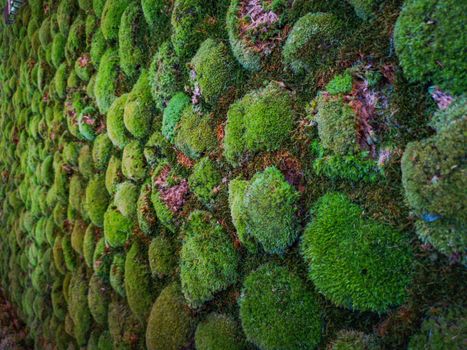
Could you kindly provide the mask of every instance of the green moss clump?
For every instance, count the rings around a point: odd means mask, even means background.
[[[110,253],[109,248],[106,242],[105,238],[100,238],[97,243],[94,251],[93,258],[93,267],[95,274],[105,281],[108,279],[110,266],[112,261],[112,257]]]
[[[168,104],[163,113],[162,128],[161,130],[163,135],[171,142],[174,142],[175,129],[177,125],[181,118],[183,111],[189,106],[191,102],[189,97],[183,92],[179,92],[174,95],[170,100]]]
[[[95,139],[99,125],[99,116],[97,111],[93,106],[88,106],[81,111],[78,117],[78,128],[81,136],[85,139],[89,141],[93,141]]]
[[[128,131],[135,137],[139,139],[146,138],[150,133],[153,127],[153,120],[156,115],[156,112],[150,91],[149,76],[147,70],[143,70],[137,82],[128,96],[124,111],[124,124]]]
[[[309,277],[321,293],[337,305],[351,308],[355,310],[383,312],[393,305],[399,305],[407,299],[407,288],[411,281],[411,274],[413,263],[412,252],[407,237],[388,226],[362,216],[363,209],[352,203],[345,195],[337,193],[328,193],[317,202],[313,210],[314,219],[306,228],[301,246],[303,255],[309,266]]]
[[[62,152],[62,158],[64,163],[71,165],[77,165],[77,161],[79,154],[79,144],[76,142],[67,142],[66,144],[65,142]]]
[[[59,33],[53,37],[52,46],[51,58],[53,65],[57,68],[59,67],[65,58],[65,54],[66,38],[63,34]]]
[[[121,182],[123,176],[121,172],[121,160],[116,156],[111,156],[111,157],[108,163],[105,175],[105,186],[109,194],[115,194],[117,184]]]
[[[76,12],[75,0],[64,0],[59,3],[57,10],[57,21],[60,32],[64,35],[67,36],[70,30],[71,22],[72,24],[73,17]]]
[[[148,250],[149,262],[152,274],[160,278],[166,277],[171,275],[174,271],[177,265],[177,258],[175,246],[170,238],[160,235],[152,240]]]
[[[114,348],[113,345],[112,338],[109,331],[105,331],[100,334],[97,347],[97,349],[102,350],[111,350]]]
[[[270,167],[255,175],[249,182],[234,179],[229,186],[229,202],[233,221],[240,241],[250,249],[254,249],[253,238],[261,244],[266,252],[282,254],[286,248],[294,242],[298,234],[296,218],[296,207],[299,193],[286,181],[283,175],[276,167]]]
[[[96,68],[99,66],[102,57],[106,51],[107,46],[105,38],[100,29],[99,27],[94,34],[92,40],[90,50],[90,54],[91,60],[93,64]]]
[[[62,249],[63,257],[67,270],[74,272],[76,268],[78,263],[76,255],[72,247],[70,238],[68,236],[64,236],[61,240]]]
[[[71,233],[71,243],[72,247],[78,254],[82,256],[83,252],[83,241],[86,230],[86,226],[85,222],[79,219],[77,219],[74,223],[72,232]]]
[[[58,235],[55,239],[52,252],[53,254],[53,259],[56,270],[63,275],[65,275],[67,267],[66,268],[62,245],[62,237]]]
[[[78,168],[80,173],[83,177],[87,179],[91,178],[94,172],[94,166],[92,157],[92,153],[91,149],[89,145],[83,145],[80,150],[80,152],[78,158]]]
[[[114,145],[122,150],[130,141],[130,136],[127,131],[124,124],[124,110],[128,95],[124,94],[114,100],[108,111],[106,125],[107,123],[107,132],[108,136]]]
[[[467,185],[465,174],[466,165],[465,158],[466,149],[465,136],[467,125],[467,121],[463,118],[456,121],[451,121],[434,136],[408,144],[401,161],[402,173],[402,182],[405,192],[405,196],[409,205],[420,220],[417,226],[417,233],[422,240],[431,244],[438,250],[447,255],[459,253],[464,255],[466,245],[465,224],[467,220],[465,205],[467,198],[464,189]]]
[[[135,218],[136,214],[137,207],[136,206],[139,194],[139,187],[133,183],[129,181],[125,181],[125,182],[118,184],[115,194],[114,200],[114,204],[121,214],[129,218]]]
[[[183,64],[176,55],[170,40],[162,44],[152,60],[149,72],[150,76],[151,93],[158,109],[162,111],[166,107],[169,100],[179,91],[183,90]]]
[[[67,310],[67,304],[64,298],[62,290],[62,280],[60,279],[56,279],[53,284],[52,286],[51,297],[52,308],[54,316],[58,319],[62,321],[66,318],[65,317]]]
[[[119,66],[118,68],[119,59],[118,52],[114,49],[108,49],[103,55],[100,61],[99,67],[97,71],[96,79],[94,87],[94,94],[99,111],[103,114],[107,113],[113,102],[117,99],[116,92],[116,81],[117,81]]]
[[[336,55],[342,36],[345,31],[342,22],[334,15],[330,13],[309,13],[298,20],[294,25],[288,37],[283,49],[284,62],[289,65],[293,72],[297,74],[313,72],[330,64]]]
[[[100,236],[96,226],[90,223],[86,229],[85,234],[83,240],[83,254],[84,260],[86,264],[89,268],[93,268],[93,257],[96,245]]]
[[[369,20],[374,18],[378,9],[378,6],[381,1],[379,0],[347,0],[353,7],[355,12],[357,16],[363,20]]]
[[[157,225],[157,218],[151,201],[152,187],[149,179],[141,187],[138,199],[136,204],[137,218],[139,226],[142,232],[146,234],[146,235],[150,235],[155,232]]]
[[[85,190],[86,185],[83,179],[79,174],[76,174],[71,177],[70,181],[69,190],[69,197],[68,204],[71,209],[77,212],[82,212],[82,205],[84,200]]]
[[[277,84],[271,83],[267,87],[257,91],[254,91],[246,95],[240,100],[231,105],[229,109],[224,141],[224,155],[229,162],[235,165],[239,163],[240,159],[244,156],[246,152],[272,151],[279,150],[289,138],[294,126],[294,113],[292,109],[292,100],[290,94],[280,88]]]
[[[193,169],[193,171],[189,178],[189,187],[200,201],[207,205],[211,203],[216,194],[214,189],[220,184],[222,179],[221,174],[214,163],[208,158],[206,157],[197,162]]]
[[[106,0],[105,5],[102,12],[101,19],[101,28],[102,32],[107,40],[117,40],[121,21],[121,17],[125,10],[131,2],[130,0]]]
[[[191,337],[194,331],[195,323],[186,306],[178,284],[169,284],[160,294],[153,306],[148,320],[148,324],[146,332],[146,345],[149,350],[177,350],[186,346],[190,343]]]
[[[125,297],[125,285],[124,281],[125,271],[125,256],[121,254],[115,254],[113,258],[109,273],[109,278],[110,284],[116,293],[122,297]]]
[[[97,274],[93,274],[89,282],[89,288],[87,296],[88,306],[89,304],[89,310],[95,321],[100,325],[105,326],[107,323],[107,315],[110,298],[109,291],[110,293],[109,287]]]
[[[335,76],[326,86],[326,91],[332,95],[335,95],[349,93],[351,92],[353,83],[353,79],[352,74],[348,71],[350,70],[347,70],[343,73]]]
[[[89,310],[87,297],[88,293],[88,283],[83,272],[77,272],[72,275],[69,286],[69,295],[68,306],[69,314],[73,322],[73,332],[78,345],[83,346],[87,343],[88,336],[92,322],[90,310]]]
[[[442,310],[434,310],[430,313],[428,318],[423,321],[420,332],[413,336],[410,340],[408,347],[409,350],[413,350],[460,349],[465,345],[465,336],[467,329],[467,319],[465,309],[459,306],[453,305],[446,309]]]
[[[84,82],[88,82],[90,79],[93,72],[93,66],[92,66],[90,57],[88,53],[85,53],[81,55],[75,60],[74,69],[74,70],[77,76]]]
[[[63,99],[66,97],[67,81],[67,77],[68,73],[67,71],[67,67],[65,63],[62,63],[57,69],[55,73],[54,80],[56,94],[57,94],[59,98]]]
[[[147,29],[146,24],[141,7],[131,5],[126,8],[121,17],[118,35],[119,46],[120,66],[122,70],[127,76],[131,77],[135,76],[140,66],[144,64],[144,53],[146,49],[146,37]]]
[[[92,9],[93,9],[95,14],[97,17],[101,17],[103,12],[106,1],[107,0],[92,0]]]
[[[85,47],[85,23],[82,17],[77,17],[71,26],[67,39],[67,42],[65,48],[65,56],[69,64],[74,63],[74,62],[78,56],[79,52]]]
[[[208,105],[212,105],[216,104],[218,100],[227,90],[231,86],[235,83],[236,73],[236,63],[230,52],[229,48],[223,43],[212,39],[206,39],[201,45],[189,64],[191,71],[191,82],[193,90],[199,89],[202,98]]]
[[[113,147],[112,142],[107,134],[103,132],[103,134],[98,135],[95,139],[93,143],[92,153],[92,157],[95,168],[99,170],[105,170],[112,155]]]
[[[238,327],[237,323],[231,318],[225,315],[213,313],[207,316],[206,320],[199,324],[196,330],[195,337],[196,350],[241,350],[245,348],[245,344]]]
[[[183,293],[191,307],[199,307],[212,298],[216,292],[223,290],[236,281],[237,275],[238,256],[229,237],[218,223],[214,222],[209,213],[200,211],[194,211],[190,216],[185,229],[185,234],[184,241],[181,252],[180,265],[180,276]]]
[[[320,343],[322,323],[317,297],[308,291],[301,279],[283,267],[271,263],[263,265],[246,277],[243,287],[241,296],[238,301],[240,309],[240,317],[242,326],[247,339],[262,349],[314,349]]]
[[[143,152],[143,148],[138,141],[133,141],[128,143],[123,150],[122,159],[122,171],[123,175],[129,179],[136,181],[142,181],[146,176],[147,172],[147,168],[146,163]]]
[[[336,340],[333,340],[330,346],[330,350],[375,350],[380,349],[375,340],[372,336],[367,335],[358,331],[344,330],[337,333]]]
[[[465,37],[459,34],[464,26],[463,18],[458,14],[467,12],[467,3],[451,0],[411,0],[405,2],[395,26],[394,33],[394,42],[397,55],[405,74],[410,80],[426,82],[431,82],[455,94],[460,94],[465,92],[467,88],[467,62],[460,57],[458,53],[463,52],[465,45]]]
[[[155,292],[151,277],[151,273],[147,257],[147,250],[141,242],[135,241],[128,252],[125,261],[125,288],[128,304],[134,315],[144,324],[145,324],[154,300]]]
[[[105,184],[104,177],[100,175],[96,175],[95,177],[90,180],[86,189],[85,203],[85,207],[88,215],[92,223],[98,227],[102,227],[104,220],[104,214],[106,211],[109,201],[109,196],[105,189]]]
[[[194,110],[191,106],[187,106],[182,113],[181,118],[176,128],[175,133],[174,143],[178,149],[182,151],[186,155],[191,158],[198,158],[202,155],[212,150],[215,146],[217,142],[215,132],[211,123],[211,119],[209,115],[200,113]]]
[[[166,30],[170,27],[169,23],[172,6],[172,0],[142,0],[141,4],[143,12],[146,22],[154,36],[158,39],[162,38],[168,30]]]
[[[134,316],[125,301],[121,301],[118,297],[112,300],[109,306],[108,321],[108,326],[109,332],[113,341],[113,348],[120,349],[130,349],[135,348],[143,349],[144,347],[142,343],[142,331],[140,322]]]
[[[111,247],[120,247],[124,245],[129,237],[133,228],[133,224],[131,220],[122,215],[120,212],[113,208],[109,208],[105,213],[104,218],[104,235],[106,240]]]

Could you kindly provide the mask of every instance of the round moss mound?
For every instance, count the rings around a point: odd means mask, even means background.
[[[232,219],[237,231],[240,241],[249,248],[254,248],[253,239],[260,243],[266,252],[282,254],[295,240],[298,234],[296,218],[296,209],[298,197],[298,193],[290,184],[286,182],[283,174],[276,167],[269,167],[262,172],[258,173],[248,182],[240,180],[233,180],[229,187],[229,200]]]
[[[226,315],[218,314],[213,313],[213,314],[208,315],[206,319],[198,325],[195,335],[195,344],[197,350],[240,350],[245,349],[245,345],[237,324],[233,319]]]
[[[320,341],[322,324],[320,310],[315,295],[308,291],[300,278],[289,272],[286,268],[271,263],[263,265],[246,277],[239,302],[241,323],[247,339],[262,349],[315,349]]]
[[[220,185],[222,178],[220,173],[215,164],[208,157],[203,158],[194,166],[193,171],[189,178],[189,187],[200,201],[207,205],[211,203],[216,194],[215,191],[216,187]]]
[[[115,194],[117,184],[121,182],[123,176],[121,172],[121,159],[116,156],[111,156],[111,157],[108,163],[105,175],[105,186],[109,194]]]
[[[115,49],[109,48],[101,57],[95,81],[94,90],[94,94],[99,111],[103,114],[107,113],[107,112],[116,98],[116,86],[119,70],[119,58],[118,53]]]
[[[104,176],[97,175],[90,180],[86,189],[85,202],[85,207],[88,215],[92,223],[98,227],[102,227],[104,220],[104,214],[106,211],[109,201],[109,196],[105,189],[105,185]]]
[[[92,323],[91,314],[88,305],[87,294],[88,296],[88,283],[83,272],[77,272],[72,275],[68,289],[69,289],[68,311],[72,321],[73,321],[73,332],[78,345],[83,346],[86,344]]]
[[[114,198],[114,204],[119,211],[126,217],[131,218],[135,218],[137,209],[136,205],[139,195],[139,187],[133,183],[129,181],[125,181],[125,182],[118,184],[116,190]]]
[[[93,163],[96,169],[101,170],[105,170],[112,154],[113,148],[112,142],[106,133],[98,135],[95,139],[93,143],[92,154]]]
[[[93,274],[89,282],[89,286],[87,298],[88,298],[88,302],[89,310],[95,321],[97,324],[104,326],[107,324],[107,314],[110,297],[109,293],[110,289],[108,285],[96,274]]]
[[[283,50],[284,63],[290,66],[294,73],[313,72],[326,66],[336,57],[336,51],[339,46],[343,32],[345,32],[343,24],[336,16],[330,13],[310,13],[297,20],[288,36],[285,44]]]
[[[166,32],[169,25],[171,11],[173,2],[170,0],[142,0],[141,4],[143,12],[146,22],[154,36],[159,39],[163,37]]]
[[[133,141],[128,143],[123,150],[122,159],[122,171],[123,175],[129,179],[136,181],[142,181],[146,176],[147,172],[147,168],[145,158],[143,152],[143,148],[138,141]]]
[[[410,339],[408,347],[409,350],[421,350],[450,349],[461,349],[465,344],[465,335],[467,331],[467,318],[464,308],[453,305],[446,309],[442,310],[433,310],[426,319],[422,323],[420,331]]]
[[[78,117],[78,128],[81,135],[85,140],[91,141],[95,139],[99,125],[99,115],[97,111],[94,107],[90,106],[83,109],[80,113]]]
[[[228,236],[219,224],[213,221],[209,213],[200,211],[194,211],[190,216],[185,229],[184,240],[180,255],[180,278],[184,295],[190,305],[195,308],[201,306],[205,302],[213,298],[214,294],[219,291],[223,290],[236,281],[237,273],[238,257],[233,245]]]
[[[289,138],[294,126],[294,116],[292,99],[289,93],[282,89],[276,83],[270,83],[267,87],[250,93],[246,95],[241,99],[230,106],[227,116],[227,124],[225,128],[224,149],[224,155],[227,160],[234,165],[237,165],[247,152],[252,153],[263,151],[274,151],[282,147]]]
[[[174,141],[175,130],[176,126],[180,120],[183,112],[191,103],[190,99],[184,92],[179,92],[174,95],[170,100],[166,108],[164,109],[163,116],[161,132],[170,142]]]
[[[109,273],[109,278],[110,284],[113,289],[116,293],[122,297],[125,297],[125,286],[124,282],[125,270],[125,256],[121,254],[115,254],[113,258]]]
[[[93,257],[97,242],[100,237],[100,233],[96,226],[92,224],[89,224],[85,232],[83,240],[83,256],[86,264],[89,268],[93,268]]]
[[[80,173],[84,178],[89,179],[91,178],[94,173],[94,166],[91,147],[88,145],[83,145],[80,150],[80,152],[78,158],[78,169]]]
[[[149,179],[141,187],[138,199],[136,205],[136,211],[138,223],[141,230],[145,235],[150,235],[155,232],[157,225],[157,218],[151,201],[152,187]]]
[[[103,224],[104,228],[104,235],[106,240],[111,247],[120,247],[124,245],[129,237],[133,228],[133,224],[131,220],[124,216],[117,210],[113,208],[109,208],[104,215],[104,220]]]
[[[128,95],[124,94],[114,100],[108,110],[106,122],[107,126],[107,134],[110,139],[115,146],[122,149],[130,142],[130,136],[127,131],[124,124],[124,110]]]
[[[358,206],[352,203],[345,195],[338,193],[328,193],[319,199],[313,209],[314,218],[305,230],[301,246],[303,255],[309,266],[309,277],[321,293],[337,305],[347,307],[355,310],[383,312],[392,306],[401,304],[407,299],[407,288],[411,281],[411,274],[413,263],[412,252],[407,237],[388,226],[362,216],[363,210]]]
[[[63,34],[59,33],[54,36],[52,43],[52,47],[51,58],[53,64],[57,69],[65,59],[65,52],[66,38]]]
[[[150,245],[148,251],[149,262],[152,274],[157,277],[162,278],[171,275],[174,271],[178,263],[177,258],[175,246],[171,239],[165,236],[160,235],[152,240]]]
[[[450,255],[458,253],[465,254],[466,238],[464,233],[467,216],[464,206],[467,200],[466,192],[462,190],[467,186],[465,174],[466,165],[465,158],[466,147],[465,142],[465,133],[467,129],[467,122],[463,118],[452,121],[446,121],[447,126],[441,127],[439,132],[434,136],[408,144],[401,161],[402,175],[402,181],[407,201],[414,212],[419,218],[417,233],[423,241],[431,244],[437,249],[446,255]]]
[[[102,11],[101,20],[101,29],[104,36],[106,40],[117,40],[122,16],[125,10],[131,2],[130,0],[106,0]]]
[[[146,332],[146,345],[149,350],[177,350],[189,345],[192,335],[194,331],[195,323],[184,302],[183,296],[178,285],[173,283],[163,289],[153,306],[148,320],[148,324]]]
[[[464,51],[465,41],[463,35],[459,35],[464,25],[463,17],[458,15],[467,11],[467,3],[453,0],[411,0],[405,2],[395,26],[394,33],[394,42],[399,61],[408,79],[416,81],[429,82],[440,86],[443,90],[447,90],[455,94],[461,94],[467,90],[467,62],[461,58],[460,53]]]

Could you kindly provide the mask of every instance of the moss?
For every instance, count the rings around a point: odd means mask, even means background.
[[[91,315],[89,310],[87,297],[88,291],[88,283],[83,273],[78,271],[72,275],[69,287],[70,292],[69,296],[68,307],[69,313],[74,325],[73,330],[74,335],[79,346],[82,346],[86,344],[92,321],[91,320]]]
[[[52,285],[51,298],[52,307],[54,316],[58,318],[59,320],[64,321],[67,310],[67,304],[64,298],[62,290],[62,280],[60,279],[56,279]]]
[[[301,246],[303,255],[309,266],[309,277],[321,293],[337,305],[359,310],[368,310],[380,312],[386,311],[389,307],[403,303],[407,297],[407,288],[411,280],[411,274],[413,263],[412,253],[407,237],[388,226],[367,218],[362,217],[362,209],[351,202],[345,195],[337,193],[328,193],[321,198],[314,207],[313,212],[315,218],[306,228]]]
[[[120,182],[123,176],[121,173],[121,162],[119,158],[115,156],[111,156],[110,160],[109,160],[105,175],[105,186],[109,194],[113,194],[115,193],[117,184]]]
[[[320,343],[322,322],[316,296],[308,291],[301,279],[283,267],[271,263],[263,265],[247,276],[244,282],[241,296],[239,301],[241,323],[247,339],[262,349],[314,349]]]
[[[87,179],[91,178],[94,173],[94,166],[91,149],[89,145],[83,145],[80,150],[80,152],[78,158],[78,168],[81,175]]]
[[[414,81],[431,82],[441,87],[441,89],[450,91],[455,94],[463,93],[467,87],[467,63],[459,57],[459,52],[463,51],[465,41],[463,36],[458,34],[463,25],[463,21],[457,14],[466,12],[467,8],[466,4],[452,0],[446,1],[411,0],[404,3],[394,29],[394,42],[399,61],[407,78]]]
[[[225,129],[224,148],[224,155],[229,162],[236,165],[246,152],[274,151],[282,147],[289,138],[294,126],[294,113],[292,109],[292,100],[290,95],[276,84],[272,83],[260,90],[251,92],[230,106],[227,116],[227,124]]]
[[[75,1],[73,0],[64,0],[59,3],[57,10],[57,21],[60,32],[64,35],[67,36],[70,30],[70,27],[72,22],[73,16],[76,12]]]
[[[47,47],[47,46],[51,41],[52,39],[50,29],[50,18],[48,17],[49,18],[44,19],[39,29],[39,39],[43,48]]]
[[[125,127],[124,122],[124,110],[128,95],[125,94],[115,99],[108,110],[106,123],[107,125],[107,132],[108,136],[114,145],[122,150],[130,141],[130,137]]]
[[[107,323],[107,317],[108,305],[110,301],[109,287],[97,274],[93,274],[89,282],[89,288],[87,296],[87,301],[89,306],[89,310],[95,321],[100,325],[105,326]]]
[[[112,141],[106,133],[98,135],[95,139],[93,143],[92,153],[92,157],[95,168],[99,170],[105,170],[112,155],[113,149]]]
[[[163,113],[162,128],[161,130],[163,135],[171,142],[175,141],[174,140],[175,130],[176,126],[180,120],[183,112],[190,104],[190,99],[184,92],[179,92],[174,95],[170,100],[168,104]]]
[[[115,209],[109,208],[106,212],[104,216],[104,235],[106,240],[111,247],[120,247],[124,245],[129,237],[132,231],[133,225],[132,221],[124,216],[119,212]]]
[[[57,270],[63,275],[66,273],[65,259],[64,257],[62,245],[62,237],[58,235],[55,239],[53,247],[53,258],[54,264]]]
[[[411,338],[408,347],[409,350],[418,350],[425,349],[429,350],[442,349],[458,349],[463,347],[464,341],[464,335],[467,330],[467,323],[465,309],[455,305],[453,305],[443,310],[437,310],[435,309],[429,313],[429,317],[424,320],[418,333]]]
[[[110,284],[115,292],[122,297],[125,297],[125,285],[124,281],[125,271],[125,256],[121,254],[115,254],[113,258],[112,263],[110,268],[109,277]]]
[[[75,142],[66,142],[64,146],[62,152],[63,162],[71,165],[77,165],[77,161],[79,154],[79,144]]]
[[[170,238],[160,235],[152,240],[148,251],[150,268],[153,275],[161,278],[172,275],[177,265],[177,259],[176,252],[174,244]]]
[[[229,185],[229,200],[233,222],[236,228],[239,239],[249,249],[254,250],[253,238],[259,242],[267,253],[283,253],[285,249],[293,243],[298,235],[296,217],[296,205],[299,193],[289,184],[285,180],[284,176],[274,167],[269,167],[261,173],[257,173],[248,183],[240,180],[234,180],[233,184]]]
[[[85,23],[82,17],[78,16],[73,23],[70,28],[70,30],[67,38],[67,42],[65,48],[65,56],[68,62],[73,64],[77,57],[79,52],[85,45]]]
[[[140,191],[136,205],[136,210],[137,218],[140,230],[147,235],[151,235],[155,232],[157,225],[157,218],[151,201],[152,187],[149,179],[141,187]]]
[[[212,313],[201,323],[197,327],[195,335],[195,339],[196,349],[201,350],[238,350],[245,349],[245,343],[238,328],[237,323],[230,317],[226,315]]]
[[[142,181],[146,176],[147,172],[147,168],[146,163],[143,152],[143,148],[138,141],[133,141],[128,143],[123,150],[122,159],[122,171],[123,175],[129,179],[136,181]]]
[[[92,3],[92,7],[96,16],[99,17],[101,17],[106,1],[107,0],[93,0]]]
[[[113,349],[113,345],[111,336],[108,330],[101,333],[101,334],[98,341],[98,349],[101,350],[111,350]]]
[[[150,91],[149,76],[147,71],[143,70],[140,75],[137,82],[128,96],[124,111],[124,123],[127,130],[135,137],[139,139],[144,139],[150,134],[154,117],[157,115]]]
[[[140,66],[144,64],[144,54],[146,43],[145,36],[147,32],[147,29],[142,10],[140,6],[127,6],[121,17],[121,20],[118,33],[120,64],[121,69],[127,76],[132,77],[136,75]]]
[[[108,193],[104,190],[105,184],[104,177],[100,175],[96,175],[95,177],[90,180],[86,189],[85,203],[85,207],[88,215],[92,223],[100,228],[104,223],[104,214],[107,208],[109,201],[109,197]]]
[[[70,238],[66,236],[64,236],[61,241],[62,249],[63,256],[66,268],[70,271],[75,271],[75,270],[77,266],[77,260],[75,252],[74,252],[72,247]]]
[[[55,67],[58,68],[64,60],[65,58],[65,54],[66,38],[63,34],[59,33],[53,37],[51,57],[52,62]]]
[[[83,240],[83,254],[84,260],[86,264],[89,268],[93,268],[93,257],[96,245],[100,235],[98,230],[96,226],[92,224],[89,224],[86,229],[85,234]]]
[[[188,345],[191,337],[194,331],[194,321],[190,315],[184,303],[183,295],[181,294],[180,287],[176,284],[169,284],[160,294],[153,306],[148,320],[148,324],[146,332],[146,345],[149,350],[177,350]]]
[[[122,15],[127,7],[131,2],[130,0],[107,0],[103,9],[101,17],[101,29],[104,36],[107,40],[117,40],[118,38],[119,29]]]
[[[189,64],[191,71],[191,80],[192,88],[195,92],[198,88],[202,99],[209,105],[215,105],[219,99],[226,93],[227,89],[235,83],[238,76],[234,59],[231,55],[228,47],[222,42],[211,39],[206,39],[201,45]]]
[[[377,16],[376,15],[380,1],[381,0],[347,0],[353,7],[355,12],[357,16],[363,20],[368,20],[373,19]]]
[[[68,89],[70,90],[74,90],[78,88],[80,83],[80,82],[79,78],[74,70],[70,70],[69,73],[66,84]],[[73,136],[76,136],[76,133],[73,133]]]
[[[94,93],[99,111],[103,114],[107,113],[113,103],[116,99],[116,83],[118,75],[118,68],[119,59],[117,51],[114,49],[107,49],[103,55],[100,61],[99,67],[97,71],[96,80],[94,88]]]
[[[220,225],[213,221],[212,217],[207,212],[195,211],[190,216],[187,224],[185,228],[185,234],[184,241],[181,252],[180,265],[180,275],[183,293],[191,307],[198,307],[212,298],[216,292],[223,290],[236,281],[238,258],[232,243],[227,235]]]
[[[421,239],[431,244],[443,253],[449,255],[457,253],[465,254],[465,242],[464,228],[467,218],[464,208],[464,204],[467,199],[465,193],[462,189],[466,186],[464,173],[465,169],[465,133],[467,124],[464,118],[450,123],[438,133],[432,137],[408,144],[401,161],[402,175],[402,183],[404,187],[406,200],[421,222],[418,226],[418,233]]]
[[[373,350],[380,349],[373,337],[358,331],[343,330],[337,333],[336,339],[332,341],[330,348],[332,350]]]
[[[297,20],[288,36],[283,49],[284,62],[289,65],[293,72],[299,74],[305,72],[313,72],[330,64],[335,57],[344,31],[344,26],[337,17],[330,13],[310,13]],[[309,52],[315,52],[310,56]]]
[[[343,73],[335,76],[326,86],[325,90],[331,94],[334,95],[349,93],[350,93],[352,89],[353,79],[352,74],[348,71],[350,70],[347,70]]]
[[[151,278],[151,273],[147,257],[147,250],[143,244],[137,241],[135,241],[128,252],[125,261],[125,288],[128,304],[134,315],[144,324],[145,324],[154,300],[154,287]]]
[[[209,115],[196,112],[190,105],[184,109],[179,122],[175,131],[174,143],[178,149],[182,151],[186,155],[191,158],[198,158],[202,155],[212,150],[215,146],[217,142],[215,132],[211,124],[211,119]]]
[[[172,8],[172,0],[142,0],[141,3],[143,13],[147,24],[154,36],[158,39],[160,39],[164,37],[168,30],[166,29],[170,27],[169,21]]]
[[[87,82],[89,81],[93,72],[93,66],[92,66],[90,57],[88,53],[84,53],[77,58],[74,65],[74,70],[76,74],[82,81]]]
[[[71,177],[70,181],[69,198],[68,205],[74,210],[78,212],[82,211],[81,210],[82,202],[84,198],[85,190],[85,184],[81,176],[75,174]]]
[[[92,40],[90,50],[90,57],[93,64],[96,68],[100,65],[100,62],[103,55],[106,51],[107,44],[103,34],[102,33],[102,32],[99,27],[94,34]]]
[[[54,80],[56,92],[59,98],[65,98],[66,96],[67,82],[67,78],[68,74],[67,67],[65,63],[62,63],[57,69],[55,73]]]
[[[84,221],[78,219],[74,222],[73,229],[71,233],[71,243],[72,247],[78,254],[82,256],[83,254],[83,241],[87,226],[86,225]]]
[[[92,9],[93,1],[94,0],[78,0],[78,4],[80,9],[84,11],[88,11]]]
[[[99,115],[96,109],[92,106],[88,106],[81,111],[78,117],[78,128],[80,133],[83,138],[89,141],[93,141],[95,139],[99,125]]]
[[[114,344],[114,348],[123,349],[140,348],[144,348],[142,341],[141,326],[139,322],[132,313],[126,302],[115,299],[109,304],[108,324],[109,332]]]
[[[167,42],[162,43],[158,51],[152,59],[149,76],[151,88],[151,93],[155,102],[156,106],[159,110],[163,110],[172,96],[183,89],[183,78],[184,68],[178,57],[176,56],[171,42],[167,41]]]
[[[97,243],[94,251],[93,258],[93,267],[95,274],[99,276],[103,280],[107,281],[109,276],[109,271],[112,260],[112,257],[109,251],[109,248],[106,242],[106,238],[100,238]]]
[[[139,194],[139,187],[133,183],[129,181],[125,181],[125,182],[118,184],[115,194],[114,200],[114,204],[121,214],[129,218],[135,218],[137,209],[136,204]]]
[[[215,196],[216,194],[215,190],[218,185],[220,185],[222,178],[220,173],[216,166],[209,158],[206,157],[202,159],[194,166],[193,171],[189,178],[189,184],[190,188],[199,200],[205,204],[210,204]]]

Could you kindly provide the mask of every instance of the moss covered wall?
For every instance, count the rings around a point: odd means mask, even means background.
[[[466,92],[467,84],[465,17],[467,2],[450,0],[88,0],[31,0],[21,11],[14,26],[0,25],[0,283],[28,329],[29,342],[37,349],[264,350],[353,349],[461,349],[466,334],[465,277],[467,262]]]

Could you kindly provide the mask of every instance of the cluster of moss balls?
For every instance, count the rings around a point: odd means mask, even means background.
[[[319,1],[257,0],[31,0],[22,8],[12,26],[0,25],[0,152],[0,284],[26,324],[34,348],[57,349],[241,350],[255,348],[266,350],[343,349],[376,349],[387,342],[368,330],[390,327],[400,305],[416,306],[430,298],[419,295],[413,272],[420,245],[413,233],[454,262],[466,262],[465,135],[465,38],[461,29],[465,3],[448,0],[407,0],[399,10],[396,3],[376,0]],[[464,344],[465,309],[453,304],[443,311],[424,305],[423,319],[412,322],[409,349],[461,348]],[[408,108],[399,101],[406,93],[437,101],[438,106]],[[375,44],[364,47],[375,33],[387,41],[381,53]],[[430,256],[439,271],[454,270],[434,254]],[[397,168],[384,173],[384,157],[393,157]],[[406,204],[392,195],[404,192]],[[407,121],[406,109],[416,122]]]

